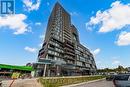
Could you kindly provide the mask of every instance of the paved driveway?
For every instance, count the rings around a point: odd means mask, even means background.
[[[87,83],[82,85],[76,86],[72,86],[75,87],[114,87],[113,83],[112,82],[112,81],[101,80],[101,81],[94,82],[90,83]]]

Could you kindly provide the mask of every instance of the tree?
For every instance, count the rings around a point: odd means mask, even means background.
[[[125,69],[123,66],[119,65],[117,69],[116,67],[116,71],[118,71],[120,73],[126,70]]]

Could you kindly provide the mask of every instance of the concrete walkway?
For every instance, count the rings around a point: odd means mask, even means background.
[[[39,82],[38,84],[37,79],[18,79],[17,81],[16,79],[11,87],[43,87]],[[9,86],[12,81],[13,80],[6,80],[1,82],[3,83],[2,87],[9,87]]]

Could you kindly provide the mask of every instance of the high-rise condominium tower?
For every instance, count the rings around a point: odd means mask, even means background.
[[[40,51],[39,50],[38,58],[36,75],[39,76],[57,76],[62,75],[60,76],[73,75],[81,75],[94,74],[96,71],[96,66],[93,55],[90,52],[87,48],[80,44],[79,38],[78,31],[75,26],[71,23],[71,17],[69,13],[57,2],[54,7],[49,18],[44,42]]]

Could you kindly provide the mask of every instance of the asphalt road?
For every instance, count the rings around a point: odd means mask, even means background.
[[[112,82],[112,81],[101,80],[101,81],[94,82],[90,83],[82,84],[84,85],[74,86],[75,87],[114,87],[113,83]]]

